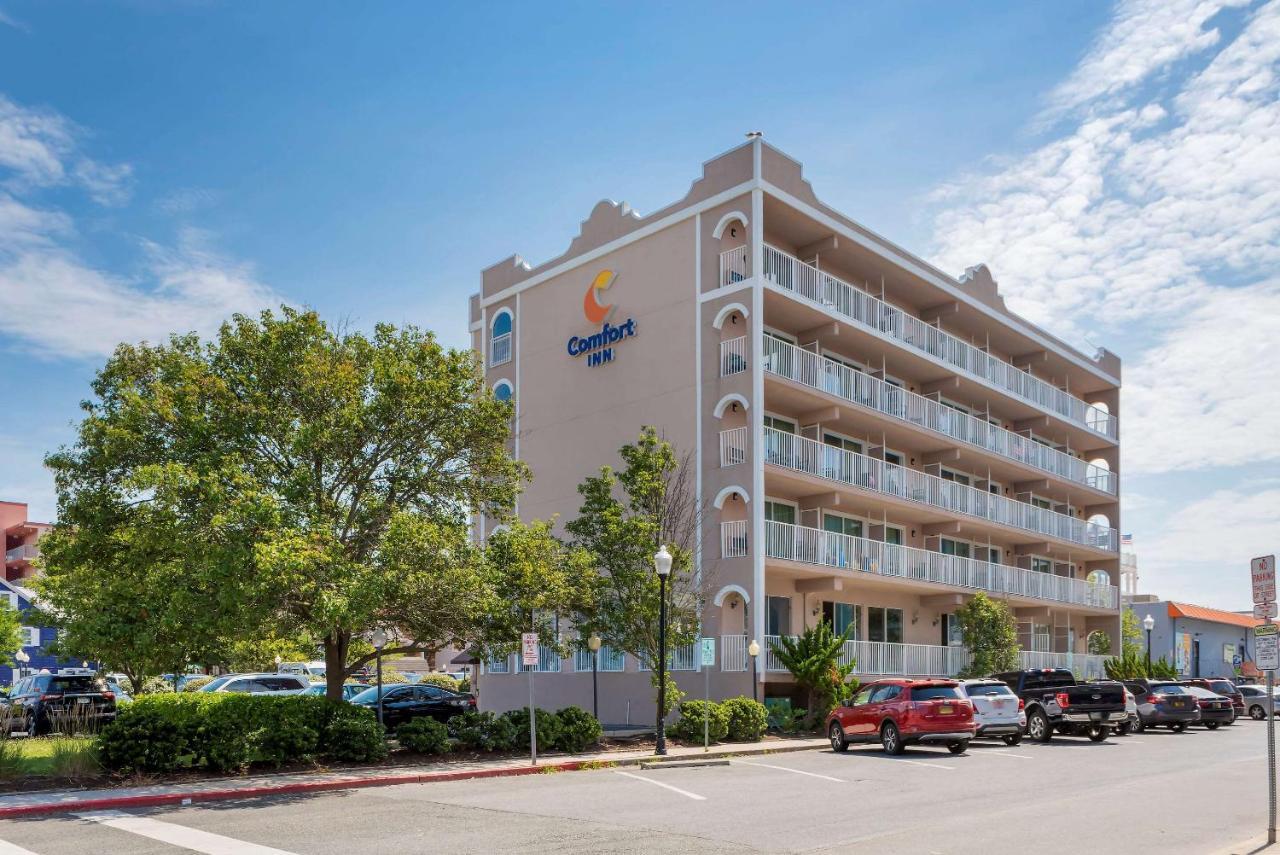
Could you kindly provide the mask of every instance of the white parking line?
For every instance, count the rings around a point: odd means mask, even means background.
[[[1030,760],[1035,758],[1030,755],[1024,755],[1002,750],[989,751],[969,752],[973,756],[987,756],[1006,757]]]
[[[706,800],[706,797],[678,788],[669,784],[646,777],[626,772],[615,770],[615,774],[637,780],[669,790],[694,800]]]
[[[734,765],[745,765],[778,770],[839,783],[846,783],[846,780],[830,776],[782,766],[741,760],[732,761]]]
[[[118,811],[98,811],[75,814],[76,816],[120,830],[208,855],[294,855],[287,851],[251,843],[188,827]]]
[[[950,770],[954,770],[955,767],[946,765],[922,761],[903,759],[895,759],[893,762],[913,765],[927,767]]]
[[[0,839],[0,855],[36,855],[36,853],[6,841]]]

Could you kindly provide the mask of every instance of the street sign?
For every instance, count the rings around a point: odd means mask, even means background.
[[[1253,617],[1259,619],[1264,619],[1275,618],[1278,614],[1276,602],[1256,603],[1253,609]]]
[[[1280,668],[1280,636],[1272,634],[1255,637],[1255,654],[1256,666],[1262,671],[1274,671]]]
[[[704,667],[714,667],[716,656],[716,646],[714,637],[704,637],[701,641],[701,665]]]
[[[539,660],[538,651],[538,633],[522,633],[522,662],[524,666],[536,666]]]
[[[1274,624],[1266,624],[1254,627],[1254,632],[1255,638],[1260,637],[1280,635],[1280,625]]]
[[[1242,658],[1239,654],[1235,654],[1232,659],[1232,666],[1238,667],[1242,665]]]
[[[1253,597],[1253,603],[1264,603],[1275,602],[1276,596],[1275,555],[1254,558],[1251,562],[1251,573]]]

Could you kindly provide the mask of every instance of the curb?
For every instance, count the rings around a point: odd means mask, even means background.
[[[223,801],[305,793],[491,778],[520,776],[627,766],[650,765],[653,759],[647,755],[640,757],[587,759],[537,765],[397,775],[392,774],[339,780],[306,781],[225,789],[124,796],[116,796],[0,807],[0,819],[6,819],[105,810],[168,806],[186,806],[202,802]],[[731,749],[690,756],[701,765],[712,759],[724,761],[735,756],[787,753],[826,748],[826,743],[819,745],[787,745],[754,750]]]

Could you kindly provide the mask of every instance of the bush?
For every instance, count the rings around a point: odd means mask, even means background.
[[[464,678],[458,682],[458,691],[464,693],[471,693],[471,682],[470,678]]]
[[[722,701],[720,706],[727,716],[727,738],[732,741],[749,742],[760,741],[768,727],[768,711],[763,704],[744,696],[740,696]]]
[[[554,747],[560,750],[572,753],[579,753],[597,744],[602,734],[602,728],[598,720],[591,714],[577,706],[571,706],[559,710],[556,714],[559,730]]]
[[[450,741],[448,728],[443,724],[428,718],[416,718],[397,727],[396,738],[402,747],[415,753],[434,755],[446,753],[449,749]]]
[[[152,676],[144,679],[143,684],[139,693],[143,695],[150,694],[157,694],[170,693],[174,692],[174,685],[172,680],[157,676]]]
[[[201,676],[191,678],[183,684],[182,692],[194,692],[213,681],[214,677],[210,676]]]
[[[559,719],[556,713],[536,707],[536,726],[537,744],[540,750],[554,750],[559,740],[561,728]],[[528,749],[530,745],[530,726],[529,707],[524,707],[503,713],[501,717],[511,723],[513,734],[512,749]]]
[[[459,691],[459,681],[448,674],[434,673],[429,673],[422,676],[419,682],[420,685],[435,685],[455,692]]]
[[[699,700],[687,700],[680,704],[680,717],[671,729],[671,734],[680,741],[692,744],[701,743],[704,737],[704,721],[706,722],[707,734],[711,742],[717,742],[727,737],[729,718],[728,712],[718,703]]]
[[[315,698],[324,704],[319,747],[322,755],[334,760],[353,762],[371,762],[385,758],[387,754],[385,734],[372,709],[341,702],[331,702],[323,698]]]
[[[174,707],[171,696],[156,695],[120,705],[115,719],[106,726],[97,738],[99,757],[106,768],[123,772],[167,772],[179,767],[188,751],[187,730],[183,718]]]
[[[447,725],[450,735],[457,739],[463,747],[476,751],[507,751],[513,749],[517,735],[514,727],[506,717],[496,717],[490,712],[467,712],[449,719]]]

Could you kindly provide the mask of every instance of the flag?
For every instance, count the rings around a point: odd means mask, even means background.
[[[1133,546],[1133,538],[1132,534],[1122,534],[1121,537],[1121,542],[1120,540],[1122,546]]]

